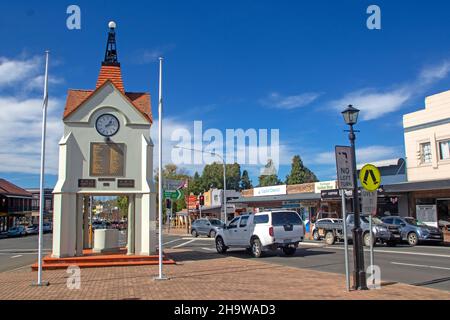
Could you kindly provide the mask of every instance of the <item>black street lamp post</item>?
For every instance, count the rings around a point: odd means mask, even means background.
[[[354,229],[352,230],[353,236],[353,249],[354,271],[354,290],[367,290],[366,275],[364,265],[364,255],[362,239],[362,231],[360,223],[360,207],[358,190],[357,173],[356,159],[355,142],[356,138],[353,126],[357,123],[359,112],[359,110],[350,105],[342,112],[345,121],[350,127],[349,134],[349,138],[351,145],[353,161],[353,182],[354,186],[353,191],[353,200],[354,222]]]

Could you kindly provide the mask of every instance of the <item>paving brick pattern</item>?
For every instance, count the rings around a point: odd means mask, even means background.
[[[389,300],[408,299],[441,299],[450,300],[450,292],[401,284],[387,284],[380,289],[363,292],[345,292],[345,277],[335,274],[287,267],[262,262],[257,259],[241,259],[233,257],[215,255],[208,259],[198,260],[198,255],[186,249],[168,249],[169,256],[179,262],[177,265],[169,265],[164,267],[165,274],[171,279],[167,281],[156,281],[152,279],[158,275],[158,266],[147,266],[81,269],[81,288],[77,290],[69,290],[66,286],[69,274],[64,270],[54,270],[44,271],[43,278],[50,281],[50,286],[37,288],[29,285],[36,280],[37,274],[27,269],[11,272],[0,273],[0,300],[21,299],[123,299],[216,300],[245,299],[255,300],[306,299],[320,300],[335,299],[385,299]]]

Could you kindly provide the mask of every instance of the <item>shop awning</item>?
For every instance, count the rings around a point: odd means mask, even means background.
[[[450,178],[445,180],[422,181],[416,182],[411,182],[403,183],[388,185],[383,185],[382,188],[385,193],[406,192],[422,191],[435,190],[443,190],[447,189],[450,190]]]
[[[226,202],[228,203],[255,203],[260,202],[283,201],[304,201],[321,200],[321,194],[315,193],[301,193],[297,194],[293,194],[281,195],[269,196],[247,197],[242,197],[232,200]]]

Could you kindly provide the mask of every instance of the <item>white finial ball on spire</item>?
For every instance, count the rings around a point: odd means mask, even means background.
[[[116,27],[116,23],[114,21],[110,21],[108,25],[110,29],[115,29]]]

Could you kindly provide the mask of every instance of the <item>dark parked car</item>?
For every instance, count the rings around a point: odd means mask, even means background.
[[[193,237],[197,237],[200,235],[205,235],[209,237],[213,238],[217,235],[218,228],[223,228],[224,224],[221,220],[217,219],[198,219],[193,222],[191,228],[191,233]]]
[[[443,242],[444,238],[442,231],[438,228],[427,225],[411,217],[395,217],[392,216],[388,217],[382,217],[383,222],[389,224],[393,224],[399,226],[401,230],[401,236],[403,241],[407,241],[409,245],[414,246],[421,242],[434,242],[439,243]]]
[[[9,237],[18,237],[25,236],[26,234],[26,230],[24,226],[18,226],[9,229],[7,235]]]

